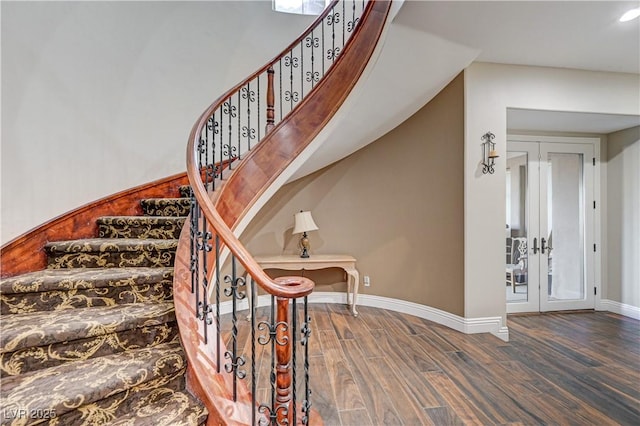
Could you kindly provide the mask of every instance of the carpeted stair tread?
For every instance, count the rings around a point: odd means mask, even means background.
[[[96,238],[46,243],[45,249],[48,255],[48,269],[67,268],[129,267],[168,267],[173,265],[178,241],[177,239],[149,239],[127,238]]]
[[[5,295],[46,292],[57,290],[66,291],[70,290],[112,287],[120,287],[134,285],[163,283],[172,284],[173,276],[173,267],[131,267],[129,268],[85,268],[47,269],[28,273],[0,280],[0,294]]]
[[[10,413],[21,409],[27,412],[54,410],[57,417],[77,408],[109,397],[164,376],[171,376],[185,369],[186,363],[180,343],[176,342],[94,358],[82,361],[66,363],[53,367],[3,379],[3,385],[0,391],[0,405],[3,409],[0,413],[1,424],[11,424]],[[18,424],[25,419],[15,419]]]
[[[180,371],[172,375],[159,377],[143,384],[95,402],[87,404],[56,418],[57,424],[62,425],[97,425],[101,424],[118,425],[196,425],[205,421],[207,414],[206,408],[196,398],[192,397],[185,392],[185,382],[184,371]]]
[[[203,404],[197,399],[186,392],[174,391],[164,388],[157,388],[149,392],[137,404],[131,405],[131,411],[127,414],[110,423],[113,426],[197,426],[205,423],[208,413]]]
[[[3,378],[7,376],[14,376],[59,365],[64,363],[78,361],[146,347],[150,347],[179,340],[177,323],[171,322],[157,325],[148,326],[62,342],[36,347],[30,347],[12,352],[0,354],[0,376]]]
[[[137,238],[148,239],[152,238],[157,239],[177,239],[185,222],[186,217],[176,216],[107,216],[97,219],[99,238]]]
[[[138,303],[112,306],[29,313],[3,316],[3,320],[0,326],[0,353],[5,353],[27,348],[41,346],[101,335],[130,329],[156,325],[175,321],[175,315],[173,302],[167,302]]]
[[[189,214],[191,206],[191,200],[188,198],[153,198],[149,199],[144,199],[140,201],[144,215],[151,216],[186,216]]]
[[[0,314],[4,315],[43,311],[51,311],[122,304],[171,300],[173,293],[172,283],[173,279],[173,268],[86,268],[48,269],[0,280]]]

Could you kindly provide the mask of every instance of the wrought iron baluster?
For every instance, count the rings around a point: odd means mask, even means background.
[[[244,366],[246,362],[244,356],[238,356],[237,339],[238,330],[237,323],[237,301],[245,298],[246,294],[238,289],[245,284],[245,278],[237,276],[236,260],[234,255],[232,255],[231,264],[232,271],[230,276],[225,276],[225,282],[229,284],[229,287],[225,288],[225,295],[232,298],[232,351],[226,351],[224,357],[230,361],[225,364],[225,372],[233,374],[233,401],[237,401],[237,379],[243,379],[246,375],[246,371],[239,368]]]
[[[283,114],[283,109],[282,111],[283,106],[283,102],[282,81],[282,59],[278,60],[279,66],[278,74],[279,78],[279,95],[280,103],[279,101],[280,116],[278,122],[282,120]]]
[[[305,96],[304,91],[304,47],[302,39],[299,44],[300,48],[300,99],[304,99]]]
[[[311,318],[308,313],[308,299],[306,295],[304,298],[304,312],[305,322],[303,325],[301,335],[301,344],[304,348],[304,373],[305,395],[305,400],[303,401],[302,410],[303,415],[302,419],[302,423],[306,425],[309,424],[309,419],[311,404],[310,396],[311,392],[309,385],[309,340],[311,333]]]
[[[198,303],[201,310],[199,314],[199,318],[204,321],[203,327],[204,329],[204,343],[208,344],[208,327],[212,322],[210,315],[211,310],[211,306],[208,302],[209,298],[209,290],[207,259],[207,253],[211,251],[212,247],[209,241],[211,240],[212,236],[211,232],[207,231],[207,223],[205,218],[203,218],[203,230],[198,236],[200,240],[199,249],[202,253],[202,276],[203,300]]]
[[[193,192],[193,188],[190,188],[190,207],[191,205],[190,214],[190,261],[191,283],[191,293],[193,294],[195,291],[195,286],[197,283],[197,277],[196,279],[197,271],[197,251],[196,247],[197,219],[197,215],[196,211],[197,207],[197,201]]]
[[[344,47],[345,43],[346,32],[345,28],[346,22],[345,3],[346,2],[342,1],[342,18],[343,16],[342,23],[342,47]]]
[[[325,74],[325,58],[324,54],[325,48],[325,30],[324,19],[323,21],[320,25],[321,29],[322,48],[321,53],[322,51],[321,59],[322,57],[322,76],[326,75]]]
[[[191,212],[192,218],[192,223],[195,227],[195,231],[192,237],[192,257],[191,261],[192,273],[192,285],[195,292],[195,301],[194,312],[197,319],[199,317],[200,297],[200,252],[198,243],[200,231],[200,210],[199,205],[196,201]]]
[[[252,424],[256,425],[256,403],[257,405],[256,396],[257,381],[256,366],[256,353],[255,318],[256,314],[255,309],[255,300],[257,295],[254,291],[255,282],[253,277],[249,276],[250,282],[250,287],[247,291],[251,291],[251,296],[249,299],[249,310],[251,317],[251,376],[252,384],[251,382],[252,404]]]
[[[275,297],[271,295],[270,316],[268,321],[260,321],[256,327],[260,331],[268,330],[268,336],[260,335],[256,341],[261,345],[271,344],[271,361],[269,377],[271,394],[270,406],[265,403],[261,403],[258,408],[258,412],[264,415],[268,415],[268,417],[261,417],[258,423],[259,425],[264,426],[268,424],[275,424],[276,420],[276,372],[275,359],[276,331],[277,325],[275,317]]]
[[[349,22],[347,26],[347,31],[351,33],[355,28],[359,21],[359,17],[356,17],[356,1],[354,0],[352,4],[352,18]]]
[[[220,373],[221,355],[221,337],[220,314],[220,287],[221,283],[220,278],[220,240],[219,235],[215,235],[215,286],[216,308],[216,337],[217,341],[216,360],[217,372]]]
[[[234,159],[236,155],[236,145],[233,144],[233,119],[238,117],[237,108],[236,106],[232,104],[232,99],[230,96],[223,104],[223,108],[222,112],[228,116],[228,136],[227,141],[228,143],[224,145],[226,152],[225,154],[229,163],[228,165],[229,169],[232,169],[232,159]]]
[[[211,132],[211,162],[207,169],[207,173],[210,179],[211,187],[211,191],[215,190],[215,179],[217,178],[220,166],[216,164],[216,157],[215,153],[216,149],[216,136],[219,132],[219,123],[215,119],[215,111],[214,111],[208,121],[207,126],[207,130]]]
[[[247,113],[246,126],[243,126],[242,131],[242,137],[246,139],[247,149],[249,152],[251,149],[251,140],[255,138],[255,129],[251,127],[251,107],[253,102],[255,102],[255,91],[252,91],[250,87],[250,83],[247,83],[246,87],[242,88],[242,98],[247,100]]]
[[[237,126],[236,130],[237,136],[237,157],[239,161],[242,157],[241,138],[241,130],[240,132],[241,126],[241,94],[242,93],[238,92],[237,97],[238,106],[237,111],[238,109],[237,116]]]
[[[311,67],[310,65],[311,70],[306,72],[306,81],[311,83],[312,89],[318,81],[320,77],[319,73],[315,69],[315,54],[314,49],[319,47],[319,41],[318,37],[314,37],[313,31],[311,31],[310,35],[306,37],[305,42],[305,46],[310,49],[310,55]]]
[[[222,163],[223,163],[224,159],[224,135],[223,131],[224,121],[224,115],[222,111],[222,106],[219,107],[220,117],[220,160],[221,166],[220,175],[220,179],[223,179],[223,171],[224,167]]]

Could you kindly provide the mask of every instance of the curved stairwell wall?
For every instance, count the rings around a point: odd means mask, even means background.
[[[2,2],[2,164],[0,228],[1,245],[32,228],[67,211],[113,193],[184,171],[184,139],[195,118],[211,100],[270,59],[309,25],[313,17],[272,12],[270,1],[160,2]]]

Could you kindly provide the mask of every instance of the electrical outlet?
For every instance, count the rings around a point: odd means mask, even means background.
[[[370,285],[370,277],[368,276],[364,276],[363,280],[364,284],[365,287],[369,287]]]

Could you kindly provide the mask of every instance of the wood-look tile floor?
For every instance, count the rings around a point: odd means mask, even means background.
[[[640,322],[610,313],[595,312],[509,316],[510,343],[505,342],[489,334],[466,335],[417,317],[370,307],[358,307],[359,317],[352,317],[345,306],[329,304],[309,304],[313,332],[309,348],[309,362],[313,408],[320,413],[325,425],[361,426],[374,425],[640,425]],[[268,398],[269,359],[262,359],[258,364],[260,383],[257,395],[264,400]],[[248,345],[249,322],[239,321],[239,337],[244,346]],[[266,308],[259,308],[257,320],[265,319]],[[298,353],[298,371],[302,370],[301,357]],[[299,385],[298,400],[302,391]]]

